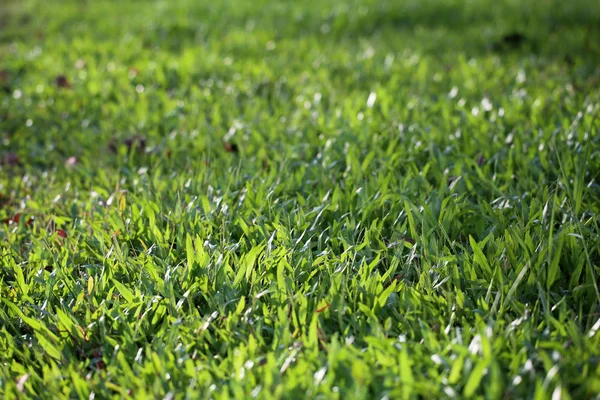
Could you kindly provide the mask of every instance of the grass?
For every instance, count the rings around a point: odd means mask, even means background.
[[[600,391],[600,134],[600,10],[595,1],[431,1],[354,0],[213,2],[31,0],[0,5],[0,222],[0,371],[0,392],[7,398],[455,398],[594,399]]]

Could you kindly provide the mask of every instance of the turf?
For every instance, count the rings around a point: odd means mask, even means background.
[[[0,241],[0,392],[7,398],[421,398],[599,398],[600,386],[600,135],[600,8],[596,1],[431,1],[355,0],[265,1],[10,1],[0,4]]]

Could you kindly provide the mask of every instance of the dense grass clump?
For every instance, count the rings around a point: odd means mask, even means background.
[[[8,398],[405,398],[597,398],[600,388],[600,87],[600,8],[596,1],[513,1],[277,0],[149,1],[6,1],[0,7],[0,392]]]

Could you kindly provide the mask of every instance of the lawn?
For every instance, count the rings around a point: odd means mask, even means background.
[[[599,399],[600,385],[600,6],[597,1],[389,0],[215,0],[211,1],[5,0],[0,5],[0,394],[8,398],[165,398],[330,398],[334,399],[471,398]]]

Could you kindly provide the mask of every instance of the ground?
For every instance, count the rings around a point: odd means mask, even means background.
[[[597,398],[600,391],[600,186],[600,8],[596,1],[442,1],[348,0],[160,1],[8,0],[0,5],[0,391],[7,398],[471,398]]]

